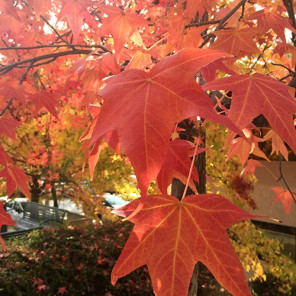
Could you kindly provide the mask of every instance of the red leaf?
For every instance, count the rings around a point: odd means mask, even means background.
[[[28,100],[32,101],[36,108],[36,112],[38,112],[40,109],[45,108],[54,116],[57,118],[58,118],[58,114],[55,108],[58,107],[59,107],[59,105],[56,99],[58,96],[58,94],[57,93],[45,92],[42,92],[34,94],[28,96]]]
[[[4,202],[2,201],[0,201],[0,230],[3,224],[4,225],[16,225],[16,222],[11,218],[10,214],[6,212],[3,205],[4,205]],[[6,247],[4,242],[0,234],[0,242],[4,250],[5,251],[6,251]]]
[[[9,163],[13,163],[12,159],[6,154],[1,145],[0,148],[0,165],[1,163],[4,167],[5,166]]]
[[[38,292],[45,291],[47,286],[43,284],[44,285],[39,285],[37,288],[37,290]]]
[[[16,222],[11,218],[10,214],[5,211],[4,207],[4,203],[1,199],[0,204],[0,230],[3,225],[16,225]]]
[[[156,195],[146,198],[142,210],[130,220],[135,224],[131,234],[118,260],[113,269],[111,276],[112,283],[115,284],[118,278],[122,277],[143,265],[147,265],[153,286],[155,295],[187,295],[191,276],[196,262],[200,261],[206,265],[223,287],[235,296],[250,296],[244,271],[232,246],[227,235],[227,228],[237,222],[254,217],[231,203],[220,195],[209,194],[205,195],[193,195],[185,197],[182,201],[167,195]],[[124,207],[127,211],[138,207],[138,199],[130,204]]]
[[[290,30],[295,33],[296,33],[296,29],[289,23],[289,19],[284,17],[279,14],[274,12],[275,11],[268,11],[267,9],[263,9],[259,11],[257,11],[248,17],[246,18],[249,19],[257,19],[258,21],[258,27],[263,30],[264,34],[266,32],[272,28],[273,30],[278,36],[281,40],[285,42],[286,41],[285,34],[285,28],[286,28]]]
[[[114,40],[114,48],[117,55],[124,47],[126,41],[133,33],[133,32],[147,24],[147,22],[142,16],[137,13],[127,12],[129,11],[124,11],[118,7],[114,6],[106,5],[102,5],[101,8],[103,12],[109,16],[103,19],[103,23],[100,34],[102,35],[106,35],[111,33]]]
[[[170,142],[166,156],[166,158],[160,171],[157,177],[158,186],[162,193],[165,194],[167,193],[167,188],[171,182],[174,177],[178,179],[185,184],[186,184],[188,174],[190,169],[191,163],[189,152],[194,146],[190,142],[183,140],[176,140]],[[195,170],[192,171],[191,179],[189,184],[192,190],[195,191],[195,186],[193,181],[199,182],[198,172]],[[197,151],[197,155],[198,154],[206,150],[201,148]]]
[[[81,32],[83,23],[84,23],[84,19],[87,20],[88,25],[92,25],[90,24],[96,25],[95,21],[92,18],[90,14],[87,9],[89,7],[93,4],[91,0],[74,0],[70,1],[66,0],[62,0],[62,8],[59,15],[59,19],[61,19],[65,17],[67,17],[68,22],[73,34],[73,42],[76,43],[80,32]]]
[[[160,62],[149,72],[137,70],[127,70],[107,80],[107,85],[100,94],[104,98],[104,103],[98,116],[94,118],[93,122],[82,139],[91,137],[90,144],[94,143],[103,135],[112,130],[116,130],[122,147],[133,165],[141,190],[145,193],[151,181],[156,178],[163,163],[175,123],[187,118],[199,115],[201,117],[221,123],[235,130],[238,130],[226,117],[217,115],[209,98],[196,83],[194,76],[199,69],[214,60],[222,56],[221,52],[199,49],[184,50],[177,54],[164,59]]]
[[[67,288],[65,287],[61,287],[59,288],[58,289],[58,294],[65,295],[63,294],[67,292]]]
[[[16,127],[20,125],[20,123],[16,120],[13,118],[1,118],[0,121],[0,134],[3,133],[7,135],[9,137],[14,140],[16,139],[15,136],[15,131]]]
[[[276,195],[273,201],[273,203],[276,203],[277,201],[281,201],[287,214],[291,213],[290,212],[292,202],[294,201],[292,195],[291,197],[291,193],[287,190],[282,189],[284,188],[278,187],[272,187],[274,188],[270,188],[275,192],[276,192]],[[296,196],[293,192],[293,194],[296,199]]]
[[[291,148],[296,153],[296,134],[294,126],[293,117],[294,112],[296,112],[296,103],[290,94],[287,86],[277,80],[262,74],[254,74],[253,76],[245,75],[234,75],[228,78],[221,79],[210,82],[203,86],[203,90],[220,90],[222,89],[232,91],[232,101],[229,113],[229,117],[238,127],[242,129],[250,124],[254,118],[262,114],[264,115],[273,129]]]
[[[234,29],[215,31],[214,34],[219,38],[209,47],[212,49],[216,49],[223,50],[234,55],[239,57],[247,54],[251,54],[258,53],[259,51],[254,40],[253,41],[253,36],[258,33],[258,29],[248,28],[238,30]]]
[[[6,183],[8,195],[10,197],[15,190],[17,185],[28,198],[30,195],[27,182],[29,181],[29,179],[25,173],[21,168],[14,166],[6,166],[5,168],[0,171],[0,177],[5,177],[6,179],[7,185]]]
[[[91,181],[93,180],[94,170],[96,165],[98,161],[101,150],[100,148],[101,146],[101,141],[97,141],[94,145],[89,153],[89,156],[88,160],[90,176]]]
[[[88,160],[89,166],[90,176],[91,180],[93,179],[94,171],[96,165],[99,159],[100,151],[101,153],[101,140],[105,140],[110,147],[118,154],[120,154],[120,149],[119,140],[117,135],[115,131],[112,131],[107,133],[105,137],[101,137],[93,146],[89,154],[89,162]]]

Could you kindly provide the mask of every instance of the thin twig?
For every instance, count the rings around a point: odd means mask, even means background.
[[[32,58],[19,61],[2,67],[0,67],[0,75],[4,74],[10,71],[14,68],[18,67],[25,64],[29,64],[33,63],[34,64],[39,61],[56,58],[63,56],[72,55],[86,54],[86,55],[91,53],[92,52],[91,50],[81,49],[74,49],[76,50],[71,50],[67,51],[59,52],[52,53],[40,56],[37,56]]]
[[[212,39],[213,37],[214,32],[219,30],[223,28],[227,20],[242,6],[248,1],[246,0],[242,0],[227,14],[219,21],[218,25],[211,34],[208,35],[208,37],[206,37],[204,41],[199,47],[200,48],[202,48],[206,43],[210,41],[211,37]]]
[[[195,23],[191,23],[187,25],[185,25],[185,29],[192,27],[199,27],[204,25],[219,24],[220,22],[220,20],[210,20],[212,21],[207,21]]]
[[[46,19],[46,18],[41,15],[40,14],[40,18],[55,32],[59,38],[57,39],[60,39],[62,41],[74,50],[76,48],[71,44],[65,39],[60,34]]]
[[[23,74],[20,78],[19,81],[19,85],[21,85],[26,78],[27,75],[30,69],[33,67],[34,63],[33,60],[27,67],[27,68]]]
[[[294,74],[294,72],[286,66],[285,65],[272,62],[271,63],[271,64],[276,66],[280,66],[284,68],[290,72],[288,73]]]
[[[266,51],[270,46],[271,48],[271,45],[267,45],[267,43],[264,48],[260,54],[258,56],[256,60],[253,64],[250,69],[246,74],[250,74],[260,59],[261,58],[263,58],[265,50]]]
[[[15,50],[30,50],[46,48],[55,48],[70,47],[75,46],[73,47],[90,48],[98,48],[103,50],[107,52],[111,52],[103,46],[99,45],[88,45],[78,44],[74,44],[71,46],[70,46],[67,44],[55,44],[57,45],[52,44],[50,45],[42,45],[23,47],[15,47],[11,46],[10,48],[7,44],[7,47],[0,47],[0,51]]]
[[[188,189],[191,176],[193,168],[195,163],[195,159],[197,152],[197,151],[199,144],[199,140],[196,144],[192,160],[189,172],[187,179],[187,180],[183,194],[182,198],[181,199],[181,200],[186,196],[187,190]]]
[[[295,76],[292,74],[287,74],[287,75],[279,79],[280,82],[281,80],[281,82],[286,79],[292,76]]]
[[[292,198],[295,204],[296,204],[296,199],[286,180],[283,173],[282,168],[282,163],[283,157],[281,153],[278,154],[280,154],[279,163],[279,168],[280,176],[278,180],[278,181],[283,180],[284,183]]]
[[[14,99],[15,99],[13,96],[7,103],[7,104],[0,112],[0,116],[2,116],[11,105]]]

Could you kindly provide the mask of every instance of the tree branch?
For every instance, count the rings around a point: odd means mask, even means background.
[[[63,38],[64,37],[59,34],[59,33],[41,14],[40,17],[52,30],[56,33],[58,37],[57,40],[61,39],[60,40],[62,41],[74,50],[75,49],[74,45],[70,44],[67,40]]]
[[[30,64],[26,67],[28,67],[32,68],[36,62],[49,59],[55,59],[59,57],[70,55],[90,54],[93,50],[79,49],[76,49],[72,50],[60,52],[57,52],[44,55],[35,57],[33,58],[23,60],[4,66],[0,67],[0,75],[2,75],[10,71],[14,68],[17,68],[25,64]]]
[[[219,24],[220,22],[220,20],[210,20],[212,21],[208,21],[193,23],[191,23],[187,25],[185,25],[185,29],[192,27],[199,27],[204,25]]]
[[[291,19],[292,25],[296,30],[296,22],[294,8],[293,4],[293,0],[283,0],[283,3],[286,8],[286,9],[288,13],[290,21]],[[292,34],[292,41],[294,45],[295,47],[296,45],[296,35],[293,31]]]
[[[2,116],[6,111],[7,110],[8,110],[12,103],[15,98],[13,96],[7,103],[7,104],[0,112],[0,116]]]
[[[204,41],[199,47],[200,48],[202,48],[214,35],[214,31],[217,31],[223,28],[227,20],[242,6],[244,6],[247,1],[248,0],[242,0],[228,13],[219,21],[218,25],[211,34],[210,34],[206,37]]]
[[[9,47],[6,43],[5,45],[8,47],[0,47],[0,51],[13,50],[30,50],[46,48],[55,48],[70,47],[75,46],[73,47],[90,48],[97,48],[101,49],[106,52],[111,52],[103,46],[99,45],[88,45],[78,44],[74,44],[71,46],[70,46],[67,44],[59,44],[53,45],[55,44],[47,45],[28,46],[12,47],[14,46]]]
[[[283,158],[281,154],[280,155],[279,164],[279,168],[280,176],[278,180],[278,181],[283,180],[284,183],[292,198],[295,204],[296,204],[296,199],[286,180],[283,173],[282,168],[282,160]]]

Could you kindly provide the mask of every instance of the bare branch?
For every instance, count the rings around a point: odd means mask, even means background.
[[[6,111],[7,110],[8,110],[12,103],[15,98],[13,96],[7,103],[7,104],[0,112],[0,116],[2,116]]]
[[[58,37],[58,39],[60,39],[62,41],[74,50],[76,48],[71,44],[67,41],[67,40],[63,38],[63,36],[59,34],[59,33],[41,14],[40,17],[54,32],[55,32]]]
[[[228,13],[219,21],[218,25],[213,32],[206,37],[204,41],[199,47],[202,48],[209,40],[213,38],[214,31],[217,31],[223,28],[224,27],[227,20],[242,6],[244,6],[247,1],[248,0],[242,0]]]
[[[23,60],[4,66],[0,67],[0,75],[2,75],[10,71],[14,68],[16,68],[26,64],[30,64],[26,67],[28,67],[32,68],[36,62],[49,59],[55,59],[59,57],[70,55],[90,54],[92,52],[91,50],[81,49],[74,49],[76,50],[71,50],[67,51],[57,52],[35,57],[28,59]]]
[[[21,85],[25,79],[29,71],[33,66],[34,62],[33,64],[33,60],[27,67],[27,68],[23,74],[20,78],[19,81],[19,85]]]
[[[46,48],[55,48],[70,47],[75,46],[73,47],[88,48],[97,48],[101,49],[106,52],[111,52],[103,46],[99,45],[88,45],[78,44],[74,44],[71,46],[70,46],[67,44],[59,44],[53,45],[55,44],[47,45],[42,45],[23,47],[12,47],[14,46],[9,47],[6,43],[4,44],[8,47],[0,47],[0,51],[15,50],[30,50]],[[2,40],[3,42],[5,41],[3,40]]]
[[[294,73],[291,69],[286,66],[285,65],[272,62],[271,64],[276,66],[280,66],[284,68],[289,71],[289,73],[293,75]]]
[[[220,22],[220,20],[214,20],[210,21],[207,21],[195,23],[191,23],[185,26],[185,29],[192,27],[199,27],[204,25],[219,24]]]
[[[296,199],[294,195],[285,178],[282,170],[282,162],[283,158],[281,154],[280,155],[279,164],[279,168],[280,176],[278,180],[279,182],[279,180],[283,180],[284,183],[292,198],[296,205]]]

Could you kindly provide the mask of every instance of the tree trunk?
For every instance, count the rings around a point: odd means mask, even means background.
[[[195,183],[196,189],[199,194],[206,194],[206,163],[205,152],[198,154],[195,160],[195,168],[197,169],[199,177],[199,183]],[[181,127],[185,127],[186,131],[185,133],[180,133],[180,138],[188,140],[193,140],[192,136],[202,136],[205,140],[205,131],[201,126],[199,129],[193,128],[191,124],[188,121],[184,121],[181,123]],[[195,266],[191,279],[188,294],[188,296],[198,296],[198,279],[200,267],[198,262]],[[183,183],[177,179],[173,179],[172,186],[172,195],[181,200],[185,187]],[[189,187],[185,195],[193,194],[194,193]]]
[[[54,204],[54,207],[58,208],[58,203],[56,190],[55,185],[55,184],[54,180],[51,184],[52,188],[51,186],[51,192]]]
[[[32,183],[30,184],[31,190],[30,189],[31,193],[31,200],[32,202],[36,202],[39,203],[39,198],[41,194],[41,189],[38,181],[39,179],[38,177],[34,176],[32,176]]]
[[[195,163],[195,168],[196,166],[199,176],[199,182],[196,186],[197,192],[200,194],[205,194],[206,192],[206,162],[205,151],[197,156]],[[200,266],[199,262],[195,265],[194,269],[193,274],[191,278],[189,291],[188,296],[197,296],[198,294],[198,280],[200,268]],[[205,136],[204,130],[203,132],[203,136]]]

